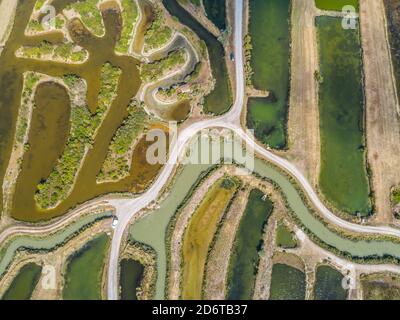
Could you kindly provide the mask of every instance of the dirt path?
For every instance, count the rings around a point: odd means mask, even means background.
[[[10,238],[17,235],[38,235],[49,234],[65,228],[81,218],[87,215],[95,215],[107,211],[114,211],[113,207],[107,205],[105,201],[98,201],[96,200],[92,203],[88,203],[79,207],[57,219],[45,224],[41,224],[34,226],[30,225],[32,224],[17,222],[16,224],[14,220],[12,220],[12,226],[7,226],[1,231],[0,236],[0,243],[4,243]]]
[[[204,298],[210,300],[221,300],[225,299],[226,280],[229,267],[229,259],[237,230],[242,216],[245,209],[250,191],[255,188],[262,190],[274,202],[274,212],[269,222],[271,226],[264,235],[265,243],[274,244],[276,217],[285,213],[286,209],[284,202],[280,194],[276,192],[274,186],[259,179],[252,176],[240,176],[243,186],[236,196],[231,206],[224,219],[213,248],[210,252],[205,271],[204,292]],[[225,174],[231,176],[235,176],[235,167],[231,166],[225,166],[210,175],[195,192],[192,198],[179,215],[171,240],[171,259],[168,288],[168,295],[169,299],[179,299],[180,295],[181,267],[181,253],[182,241],[185,229],[192,215],[203,199],[205,195],[212,185]],[[258,291],[264,290],[264,280],[269,276],[266,270],[269,266],[269,261],[273,254],[273,250],[267,250],[268,254],[260,262],[259,271],[259,276],[257,276],[256,287]]]
[[[315,274],[315,267],[321,264],[329,265],[341,272],[343,275],[347,275],[350,280],[350,290],[348,294],[348,299],[352,300],[357,299],[361,299],[360,292],[360,274],[371,274],[385,272],[389,272],[399,274],[400,272],[400,268],[398,265],[390,264],[380,264],[376,265],[372,264],[360,264],[351,262],[341,258],[326,250],[320,247],[310,240],[306,234],[302,230],[297,227],[294,227],[299,244],[299,246],[295,249],[287,249],[286,252],[293,253],[303,258],[306,264],[306,268],[313,271]],[[310,293],[309,299],[313,299],[313,292]]]
[[[289,144],[288,159],[295,164],[303,173],[311,183],[311,185],[316,186],[319,169],[318,166],[320,156],[319,143],[319,120],[318,103],[316,83],[314,79],[314,72],[318,69],[317,48],[316,34],[314,24],[314,18],[317,12],[314,5],[314,0],[294,0],[292,7],[292,37],[291,86],[291,92],[288,124],[289,136]]]
[[[244,190],[240,190],[236,196],[229,211],[227,213],[225,217],[221,228],[219,231],[215,244],[210,253],[206,268],[206,273],[204,285],[204,299],[209,300],[224,300],[226,295],[226,278],[229,266],[229,259],[226,258],[231,256],[231,252],[235,236],[243,213],[245,209],[250,189],[247,186]]]
[[[360,0],[360,11],[362,42],[364,57],[365,85],[366,89],[366,119],[368,160],[372,170],[372,185],[375,195],[377,213],[373,221],[379,224],[390,224],[393,220],[390,204],[390,191],[391,187],[400,183],[399,157],[400,153],[400,123],[396,112],[397,102],[393,80],[391,58],[387,40],[385,11],[383,1],[369,0]]]
[[[0,296],[2,296],[23,266],[30,262],[32,262],[45,268],[42,272],[37,285],[32,295],[32,300],[57,300],[62,298],[62,291],[64,283],[64,275],[66,268],[66,264],[68,257],[74,253],[92,238],[102,232],[110,232],[110,225],[109,220],[105,220],[96,223],[87,229],[76,235],[62,246],[54,249],[41,251],[40,250],[31,252],[24,250],[17,252],[6,274],[0,280]],[[51,275],[54,275],[54,283],[49,283],[48,280]]]
[[[0,55],[6,41],[7,41],[11,27],[13,23],[17,5],[18,1],[14,0],[2,0],[0,3]]]
[[[280,217],[285,215],[287,211],[282,195],[274,189],[273,185],[268,185],[271,189],[273,193],[269,195],[274,204],[274,208],[271,217],[269,218],[267,228],[264,233],[263,238],[264,243],[263,254],[260,258],[254,289],[253,298],[255,300],[267,300],[269,296],[273,263],[274,265],[273,259],[276,243],[276,230],[278,221]]]

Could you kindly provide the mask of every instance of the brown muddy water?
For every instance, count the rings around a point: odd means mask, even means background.
[[[92,113],[96,110],[101,66],[107,62],[122,69],[122,73],[119,83],[117,97],[113,102],[109,112],[98,132],[93,146],[88,153],[78,176],[76,185],[67,199],[54,209],[42,211],[37,208],[33,198],[39,181],[47,178],[57,160],[62,153],[69,130],[70,105],[68,95],[64,88],[53,83],[41,84],[35,96],[37,107],[32,118],[32,130],[29,134],[29,143],[31,147],[24,157],[13,200],[11,215],[14,219],[33,222],[50,219],[61,215],[78,204],[102,194],[113,192],[141,192],[148,186],[158,173],[160,165],[148,166],[138,173],[138,163],[143,164],[144,150],[149,145],[143,138],[134,152],[131,176],[116,183],[96,184],[96,177],[100,170],[107,152],[109,144],[115,132],[127,114],[127,107],[131,98],[136,94],[140,85],[138,66],[139,62],[131,56],[119,56],[114,53],[114,47],[121,29],[121,20],[119,12],[113,9],[111,1],[107,3],[107,9],[102,11],[106,32],[103,38],[93,37],[77,19],[68,24],[74,41],[89,51],[89,60],[83,64],[71,65],[62,63],[15,58],[14,52],[22,45],[36,45],[42,40],[47,40],[53,43],[59,42],[62,38],[59,32],[53,32],[42,36],[28,37],[23,34],[36,1],[19,0],[13,30],[0,58],[0,179],[2,183],[12,148],[15,126],[20,103],[23,80],[22,76],[25,71],[34,71],[56,77],[61,77],[67,74],[75,74],[85,79],[88,85],[87,102]],[[72,0],[55,0],[53,3],[59,12]],[[4,198],[0,191],[0,199]]]
[[[133,52],[137,54],[141,54],[142,49],[144,45],[144,36],[146,31],[151,25],[154,20],[154,12],[151,5],[148,1],[144,0],[138,2],[141,11],[143,15],[139,23],[136,28],[135,40],[132,47]]]

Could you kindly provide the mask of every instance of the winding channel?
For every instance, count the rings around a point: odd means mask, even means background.
[[[187,142],[201,130],[206,128],[219,127],[231,129],[245,141],[256,153],[290,174],[304,191],[314,206],[330,223],[344,229],[365,234],[376,234],[400,237],[400,230],[386,226],[382,227],[363,226],[344,221],[328,210],[318,197],[309,182],[295,166],[286,160],[279,157],[258,145],[253,143],[253,139],[240,127],[240,117],[244,100],[243,41],[243,0],[235,0],[235,30],[236,92],[235,103],[229,112],[221,117],[195,123],[180,131],[176,143],[172,146],[171,159],[163,168],[154,184],[143,194],[136,198],[126,199],[116,198],[107,202],[115,207],[119,222],[113,236],[109,263],[108,282],[108,299],[118,299],[118,281],[119,253],[123,237],[133,217],[158,197],[176,167],[178,156],[184,152],[187,146]],[[342,251],[358,257],[381,256],[389,255],[400,259],[400,245],[387,241],[352,241],[332,232],[324,225],[309,211],[298,192],[287,177],[262,160],[256,159],[254,172],[273,181],[278,184],[288,200],[288,204],[304,225],[323,242]],[[193,167],[187,166],[176,179],[167,198],[160,204],[160,208],[150,213],[134,225],[131,230],[132,237],[139,241],[152,245],[158,251],[158,274],[156,298],[163,298],[166,272],[165,231],[170,217],[174,212],[198,177],[207,167],[199,167],[196,172]],[[12,241],[5,251],[0,253],[0,275],[10,262],[18,248],[36,246],[42,248],[50,247],[62,242],[61,234],[66,236],[75,230],[76,223],[57,233],[57,239],[52,236],[42,240],[21,236]],[[184,174],[185,170],[191,171],[190,177]],[[83,218],[79,223],[86,224]],[[34,241],[43,241],[36,245]]]
[[[136,199],[120,199],[109,202],[116,208],[116,213],[120,221],[115,231],[113,238],[109,263],[108,284],[108,298],[112,300],[118,299],[118,276],[119,251],[124,233],[134,215],[155,200],[164,187],[173,171],[179,155],[185,150],[186,144],[194,135],[203,129],[214,127],[218,127],[231,129],[259,155],[281,168],[295,178],[314,206],[330,223],[350,231],[371,234],[390,235],[400,237],[400,230],[390,227],[362,226],[343,220],[327,209],[302,173],[292,164],[286,160],[270,152],[254,142],[252,137],[243,130],[240,125],[240,117],[244,100],[243,42],[243,0],[235,0],[235,24],[234,31],[236,71],[236,92],[235,103],[229,112],[223,116],[214,119],[198,122],[180,131],[176,143],[173,145],[170,160],[164,167],[157,180],[146,193]],[[358,257],[381,256],[387,255],[400,258],[400,245],[387,241],[352,241],[339,236],[328,229],[310,213],[293,185],[281,174],[264,163],[257,160],[257,165],[255,169],[260,175],[275,181],[282,189],[288,199],[289,205],[305,226],[321,240],[331,246]],[[160,266],[157,285],[157,298],[163,298],[163,285],[165,281],[165,264],[159,262]],[[148,234],[157,237],[155,226],[161,222],[158,220],[148,226]],[[165,249],[159,253],[159,260],[165,255]]]
[[[273,182],[278,185],[287,200],[287,205],[296,215],[306,228],[310,230],[313,234],[325,243],[351,256],[364,258],[374,256],[382,258],[388,255],[395,257],[400,258],[400,245],[389,241],[367,240],[354,241],[343,237],[327,228],[307,207],[297,189],[288,178],[263,160],[256,158],[254,164],[254,170],[252,167],[254,173]],[[158,258],[157,257],[158,277],[156,287],[156,299],[163,299],[167,268],[166,245],[166,235],[168,224],[170,220],[191,189],[195,186],[198,178],[204,172],[210,169],[214,165],[193,165],[189,164],[181,171],[171,187],[168,197],[161,203],[159,208],[132,225],[130,229],[130,237],[136,241],[146,244],[152,247],[156,250]],[[240,144],[235,146],[240,148]]]
[[[111,217],[113,212],[109,211],[106,211],[98,214],[89,214],[73,223],[50,235],[45,235],[45,233],[39,235],[26,233],[24,236],[24,234],[14,235],[15,239],[11,240],[0,252],[0,277],[4,274],[12,261],[17,251],[22,249],[37,250],[51,250],[62,244],[76,233],[99,220]]]

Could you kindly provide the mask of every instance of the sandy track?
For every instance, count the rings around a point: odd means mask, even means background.
[[[19,1],[13,0],[4,0],[0,1],[0,14],[1,12],[0,19],[0,54],[2,50],[2,48],[7,40],[11,26],[13,23],[16,10],[17,2]]]
[[[298,170],[297,166],[265,149],[261,146],[253,143],[254,141],[240,126],[240,116],[244,100],[244,94],[243,45],[243,0],[235,0],[235,30],[234,35],[235,39],[236,73],[237,90],[234,105],[228,113],[220,117],[194,123],[180,131],[176,141],[173,145],[171,149],[170,161],[166,164],[153,185],[143,194],[139,197],[132,199],[116,199],[108,202],[115,207],[119,222],[114,232],[109,262],[108,295],[108,300],[114,300],[118,299],[118,259],[120,246],[122,242],[125,230],[136,213],[150,204],[163,189],[174,169],[174,164],[185,149],[186,142],[196,133],[202,129],[213,127],[221,127],[233,130],[247,145],[262,157],[274,164],[278,166],[296,179],[300,186],[308,196],[314,206],[329,222],[334,224],[338,227],[351,231],[367,234],[382,234],[400,237],[400,230],[389,226],[363,226],[343,220],[330,211],[321,201],[314,189],[305,176]],[[304,122],[304,116],[300,119]]]
[[[303,258],[305,262],[307,270],[313,270],[314,276],[315,277],[316,266],[320,264],[329,265],[335,268],[343,274],[348,276],[350,279],[350,291],[348,297],[349,300],[361,299],[360,291],[358,290],[360,285],[359,279],[361,274],[370,274],[388,272],[398,274],[400,273],[400,268],[398,265],[390,264],[360,264],[349,261],[335,255],[329,251],[320,247],[311,240],[302,230],[295,226],[296,234],[299,244],[298,248],[292,249],[285,249],[286,252],[295,254]],[[311,292],[311,296],[308,297],[313,299],[313,292]]]
[[[101,201],[97,201],[92,204],[84,205],[74,210],[70,213],[48,223],[41,225],[37,225],[33,226],[30,224],[20,223],[9,227],[4,229],[0,234],[0,243],[4,243],[8,239],[16,235],[40,235],[49,234],[55,232],[64,228],[81,218],[87,215],[93,214],[94,215],[108,210],[113,212],[114,208],[106,205],[106,202]]]
[[[380,5],[372,0],[370,2],[362,1],[362,11],[368,7],[366,16],[369,18],[363,20],[362,26],[362,31],[367,33],[364,37],[363,43],[365,52],[365,56],[369,55],[374,59],[370,59],[366,68],[367,86],[371,83],[376,85],[381,84],[390,83],[390,81],[385,82],[388,78],[384,77],[384,68],[388,68],[388,65],[373,56],[373,51],[379,50],[379,41],[374,40],[376,35],[379,35],[378,40],[383,41],[381,37],[384,30],[384,24],[381,25],[381,29],[379,29],[379,24],[368,22],[368,20],[377,20],[379,23],[379,17],[384,17],[384,11],[381,16],[378,11],[374,10],[374,5]],[[137,207],[131,204],[136,204],[138,209],[146,205],[148,201],[158,194],[159,188],[163,183],[167,175],[168,177],[172,166],[168,166],[160,176],[155,186],[147,193],[143,196],[131,201],[115,201],[121,221],[116,231],[116,235],[113,240],[113,249],[110,261],[109,294],[109,298],[115,299],[117,291],[117,277],[116,268],[118,259],[117,258],[123,232],[131,217],[136,213],[131,210]],[[307,181],[295,167],[289,163],[279,158],[256,145],[255,148],[257,152],[286,169],[297,178],[318,209],[329,219],[340,226],[347,227],[353,230],[357,230],[361,232],[375,232],[399,235],[400,231],[389,228],[379,228],[356,226],[340,220],[325,208]],[[398,129],[398,124],[395,116],[389,118],[389,112],[390,108],[379,108],[376,106],[391,106],[384,98],[386,92],[390,88],[378,88],[367,93],[367,125],[376,125],[375,130],[370,130],[368,137],[374,132],[378,132],[378,138],[382,139],[382,134],[390,136],[390,132],[394,127],[389,124],[395,123]],[[181,136],[180,141],[186,141],[186,136],[189,136],[199,128],[213,125],[230,126],[240,133],[242,137],[246,136],[242,130],[236,127],[231,122],[236,122],[238,112],[240,113],[243,100],[242,92],[240,92],[231,113],[224,117],[205,123],[201,123],[193,126],[193,130],[187,130]],[[293,110],[289,116],[291,122],[306,123],[301,128],[298,139],[293,139],[293,145],[299,144],[303,143],[303,151],[309,149],[305,156],[306,158],[310,152],[310,144],[303,141],[309,141],[302,139],[304,135],[300,134],[303,130],[309,130],[310,125],[306,120],[307,116],[299,111],[297,115],[301,115],[300,121],[292,120],[293,114]],[[303,68],[307,63],[305,57],[311,56],[304,51],[302,55],[294,53],[297,57],[297,62],[303,64],[303,66],[299,65],[296,67]],[[293,15],[296,9],[301,11],[301,6],[306,4],[310,5],[311,0],[306,0],[302,1],[298,0],[294,2]],[[380,151],[387,148],[382,148],[382,141],[377,141],[380,143],[373,144],[369,138],[369,142],[370,154],[374,146],[379,152],[378,155],[383,153]],[[243,82],[243,72],[241,67],[237,74],[237,79],[240,83]],[[385,124],[387,121],[387,126],[382,125],[382,121],[380,112],[388,113],[385,119]],[[241,44],[241,33],[235,33],[235,43]],[[377,113],[376,118],[380,120],[378,124],[371,121],[373,112]],[[310,19],[310,15],[302,13],[304,23],[308,23],[305,18]],[[300,110],[306,110],[310,107],[303,101],[300,105],[304,108]],[[374,105],[371,102],[371,96],[378,99],[374,110]],[[239,61],[241,55],[237,53],[237,65],[242,65],[242,61]],[[313,79],[312,73],[315,71],[311,68],[306,69],[312,72],[310,77],[306,78]],[[241,17],[236,12],[237,20],[241,24]],[[394,146],[399,144],[398,138],[395,142],[391,140]],[[302,167],[302,161],[298,161],[297,166]],[[303,95],[308,96],[307,90],[303,90]],[[377,68],[380,72],[380,75],[373,71]],[[388,177],[393,176],[396,172],[392,171]],[[303,85],[301,81],[297,83],[298,87]],[[375,180],[374,183],[379,186],[379,180]],[[381,176],[384,182],[385,176],[383,172]],[[366,26],[367,22],[374,26]],[[297,89],[293,92],[301,92],[301,90]],[[387,141],[383,141],[387,145],[391,144]],[[306,31],[298,30],[300,34]],[[390,59],[388,53],[385,59]],[[292,76],[297,76],[293,70]],[[383,133],[379,133],[380,126]],[[292,108],[290,109],[300,109],[300,107]],[[374,81],[373,77],[380,80]],[[305,100],[298,98],[300,102]],[[298,106],[295,102],[292,106]],[[314,137],[320,137],[317,133]],[[312,135],[305,135],[305,138]],[[369,41],[369,45],[364,43]],[[370,146],[371,142],[373,145],[372,148]],[[305,44],[304,48],[308,50]],[[312,44],[310,41],[307,45]],[[301,40],[297,44],[301,44]],[[387,44],[385,47],[387,52]],[[308,149],[304,149],[305,145]],[[174,154],[178,153],[178,149]],[[377,175],[376,171],[373,175]],[[8,0],[3,0],[3,3]],[[294,17],[294,24],[296,18]],[[295,63],[295,56],[293,63]],[[239,87],[242,88],[241,84]],[[241,1],[236,2],[241,3]],[[362,18],[364,13],[362,13]],[[304,60],[299,60],[300,58]]]
[[[318,166],[320,153],[319,146],[319,120],[317,92],[316,84],[314,78],[314,73],[318,68],[316,34],[314,24],[314,18],[317,13],[314,4],[314,0],[294,0],[292,8],[292,43],[291,82],[291,92],[288,125],[289,133],[289,144],[288,159],[298,167],[309,180],[313,186],[316,186],[319,169]]]
[[[385,9],[382,1],[370,0],[360,0],[360,11],[362,43],[364,54],[364,62],[366,97],[366,124],[368,155],[368,160],[372,170],[372,186],[375,193],[376,211],[375,222],[389,224],[393,219],[390,204],[390,191],[391,187],[400,183],[399,159],[400,151],[400,125],[396,110],[397,102],[393,80],[391,58],[389,50],[386,29]]]
[[[209,300],[224,300],[226,295],[225,289],[226,285],[227,275],[229,267],[230,255],[237,230],[239,224],[245,208],[250,190],[247,187],[246,190],[239,190],[238,193],[234,199],[231,206],[224,219],[222,226],[218,232],[214,247],[212,248],[207,262],[204,286],[204,299]]]

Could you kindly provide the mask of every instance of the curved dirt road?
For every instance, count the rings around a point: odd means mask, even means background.
[[[109,263],[108,278],[108,299],[113,300],[118,299],[118,260],[120,247],[125,230],[131,220],[135,214],[155,200],[167,181],[174,168],[180,154],[183,152],[187,142],[197,133],[203,129],[214,127],[220,127],[233,130],[239,136],[249,145],[254,145],[254,151],[286,171],[295,178],[306,193],[314,205],[328,221],[342,228],[355,232],[373,234],[380,234],[400,237],[400,230],[386,226],[380,227],[358,225],[341,219],[334,214],[323,204],[310,184],[301,172],[292,164],[288,161],[270,152],[259,145],[254,143],[252,138],[241,128],[240,121],[245,92],[243,62],[243,0],[235,0],[235,25],[234,29],[235,49],[236,81],[237,86],[235,102],[230,111],[225,115],[218,118],[208,120],[195,123],[180,132],[176,142],[173,146],[170,160],[164,167],[157,180],[148,191],[138,198],[123,200],[122,199],[109,201],[116,209],[116,213],[119,219],[119,223],[114,233],[112,243]]]
[[[240,117],[244,101],[244,92],[243,47],[243,33],[242,29],[243,23],[243,0],[235,0],[235,25],[234,29],[235,45],[236,83],[237,87],[234,105],[228,113],[220,117],[192,124],[181,131],[172,149],[170,160],[164,167],[157,179],[148,191],[139,197],[132,199],[117,199],[106,201],[111,205],[115,207],[119,222],[113,236],[109,262],[108,283],[108,299],[118,299],[118,261],[120,247],[125,230],[136,213],[147,206],[156,199],[172,173],[179,156],[184,150],[188,141],[200,130],[213,127],[221,127],[233,130],[249,145],[253,145],[255,152],[286,171],[295,178],[311,200],[314,205],[328,221],[342,228],[352,231],[362,233],[390,235],[400,237],[400,230],[385,226],[381,227],[365,226],[354,224],[341,219],[327,209],[302,173],[290,162],[277,156],[253,142],[253,138],[240,127]],[[50,225],[38,227],[36,231],[30,230],[26,227],[14,227],[4,230],[0,235],[3,240],[12,234],[23,232],[42,233],[62,227],[78,215],[75,211],[68,217]]]

